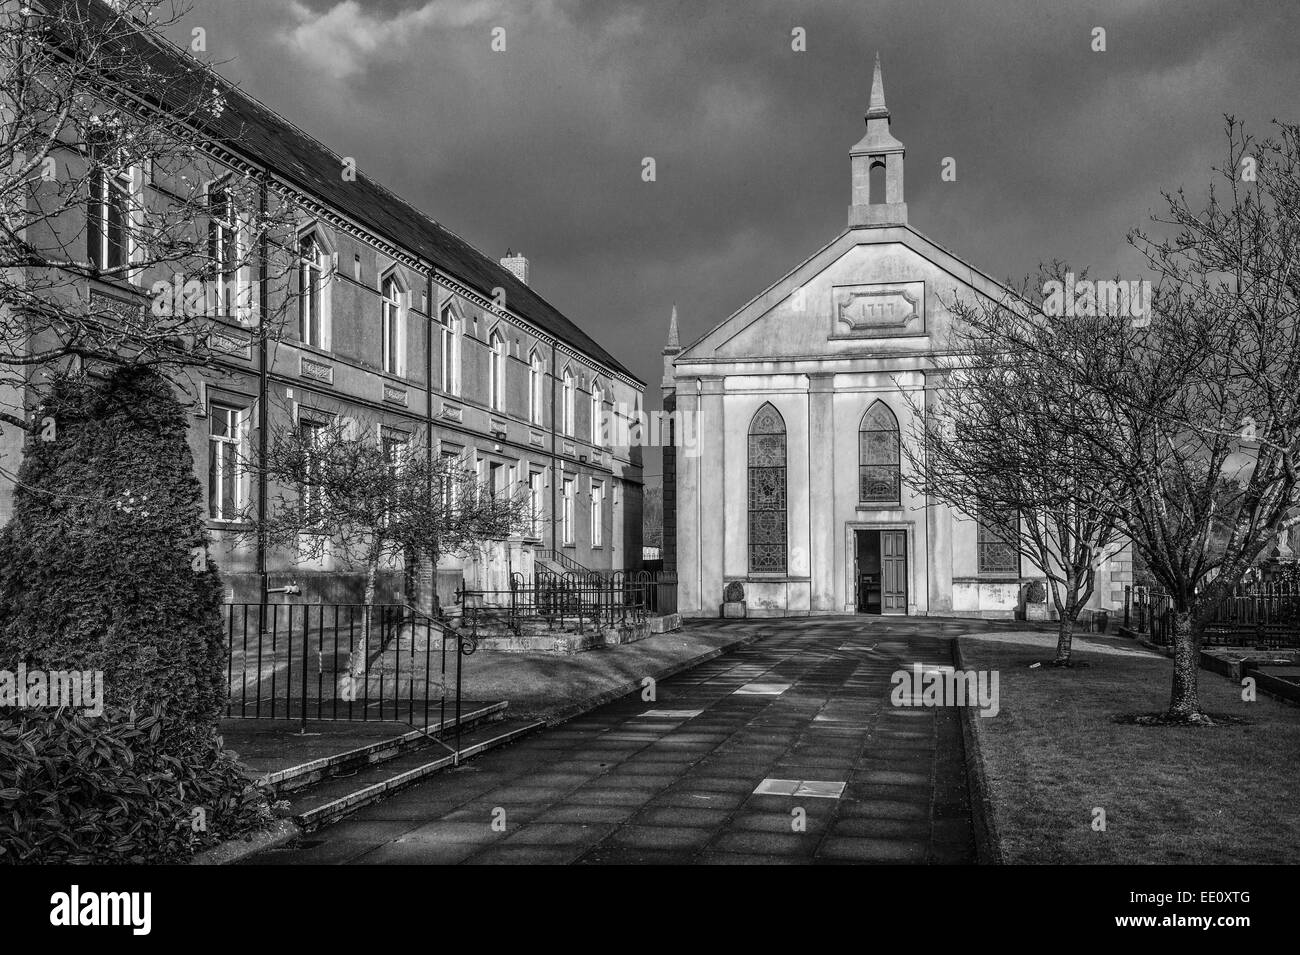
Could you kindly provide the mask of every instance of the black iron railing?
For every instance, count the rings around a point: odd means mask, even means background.
[[[1202,644],[1209,646],[1236,646],[1269,648],[1300,647],[1300,592],[1287,585],[1241,586],[1214,598],[1203,609]],[[1125,604],[1125,627],[1147,635],[1151,642],[1159,646],[1172,645],[1175,613],[1171,596],[1143,587],[1126,587]]]
[[[621,628],[641,624],[647,616],[676,612],[676,574],[659,572],[571,573],[560,574],[538,570],[530,578],[520,573],[511,574],[509,590],[462,589],[456,594],[465,625],[475,634],[484,629],[498,628],[520,633],[528,626],[545,627],[548,631],[572,625],[580,634],[589,629]]]
[[[652,615],[664,615],[676,613],[678,608],[678,579],[675,571],[633,571],[628,573],[628,578],[638,584],[646,587],[647,612]]]
[[[421,728],[446,727],[450,709],[460,724],[461,658],[475,652],[471,634],[461,635],[428,616],[403,605],[277,604],[226,604],[224,610],[228,655],[228,717],[295,720],[398,721]]]

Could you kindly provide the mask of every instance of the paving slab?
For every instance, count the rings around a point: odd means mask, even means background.
[[[250,863],[438,864],[851,864],[974,863],[975,857],[958,713],[948,708],[891,705],[892,674],[919,662],[928,667],[947,665],[952,637],[988,626],[980,621],[845,617],[689,624],[754,639],[736,649],[658,683],[655,701],[623,698],[518,741],[359,812],[346,821],[250,859]]]

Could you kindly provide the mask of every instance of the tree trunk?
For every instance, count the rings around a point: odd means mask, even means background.
[[[1072,649],[1072,639],[1080,606],[1079,594],[1080,586],[1079,575],[1067,570],[1064,581],[1064,599],[1062,599],[1060,589],[1053,579],[1053,597],[1059,617],[1056,656],[1053,662],[1053,666],[1066,667],[1070,665]]]
[[[370,642],[370,634],[373,622],[374,602],[380,554],[376,548],[367,555],[367,574],[363,602],[363,623],[359,645],[353,647],[349,657],[347,673],[344,679],[349,681],[355,689],[359,682],[365,679]]]
[[[1072,638],[1075,625],[1076,609],[1076,602],[1073,594],[1067,598],[1064,608],[1060,613],[1060,618],[1058,628],[1058,638],[1056,656],[1053,662],[1054,666],[1068,666],[1070,662],[1072,649]]]
[[[438,568],[440,555],[437,549],[430,547],[427,552],[427,559],[429,563],[430,583],[430,615],[436,619],[443,619],[444,615],[438,591]]]
[[[407,606],[417,610],[424,611],[422,604],[422,591],[420,578],[421,572],[420,559],[418,554],[413,547],[405,547],[403,553],[403,593],[405,602]]]
[[[1200,708],[1198,686],[1199,656],[1201,629],[1193,613],[1184,609],[1177,609],[1173,615],[1173,634],[1174,660],[1171,699],[1167,715],[1170,719],[1188,722],[1203,721],[1205,717]]]
[[[408,584],[407,605],[420,614],[437,617],[436,580],[436,569],[432,567],[426,553],[413,550],[408,555],[408,571],[407,578]]]

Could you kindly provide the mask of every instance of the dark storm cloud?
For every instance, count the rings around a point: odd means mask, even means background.
[[[232,79],[495,258],[510,245],[531,257],[535,287],[655,387],[669,308],[677,301],[685,340],[703,333],[837,234],[843,227],[849,193],[848,149],[862,135],[873,54],[880,50],[894,133],[908,146],[906,183],[911,224],[977,267],[998,277],[1025,275],[1043,258],[1063,257],[1105,273],[1135,268],[1123,235],[1159,207],[1160,188],[1202,189],[1222,152],[1222,113],[1235,113],[1262,133],[1271,118],[1295,119],[1300,70],[1295,57],[1296,3],[1177,0],[1048,3],[1038,0],[762,3],[505,2],[501,0],[354,3],[323,0],[198,0],[189,22],[208,29],[209,54]],[[1107,53],[1092,53],[1089,34],[1096,25],[1107,29]],[[658,182],[641,182],[641,159],[656,159]],[[940,182],[940,162],[956,158],[958,181]],[[791,51],[791,29],[807,30],[807,53]],[[492,28],[506,28],[507,52],[490,50]]]

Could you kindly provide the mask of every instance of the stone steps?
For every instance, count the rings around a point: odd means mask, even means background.
[[[437,741],[426,741],[422,746],[365,767],[353,775],[327,778],[294,794],[291,805],[293,819],[305,833],[334,822],[365,806],[417,783],[445,768],[457,764],[457,757]],[[461,762],[487,751],[507,744],[544,726],[544,721],[524,720],[488,721],[461,734]]]
[[[426,730],[414,729],[386,739],[306,762],[262,776],[259,781],[270,787],[279,798],[335,776],[352,775],[371,765],[383,763],[410,751],[428,746],[430,735],[453,736],[457,724],[455,716],[448,716],[445,723],[433,723]],[[502,720],[508,707],[508,701],[485,704],[472,704],[462,709],[460,727],[462,734],[484,723]]]

